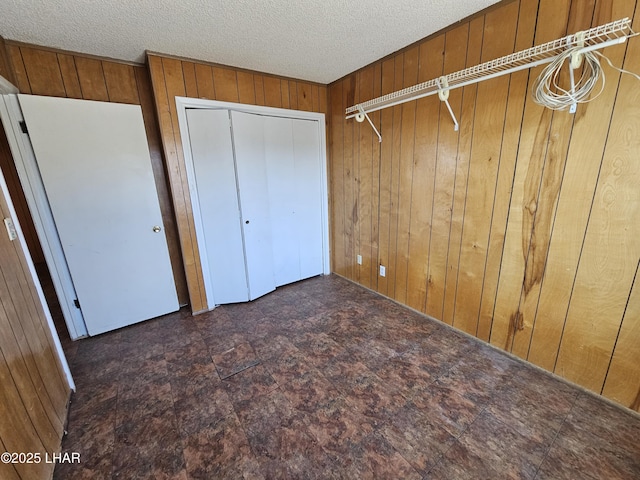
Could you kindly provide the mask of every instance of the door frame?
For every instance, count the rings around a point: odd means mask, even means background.
[[[330,265],[330,250],[328,213],[329,209],[328,196],[328,173],[327,168],[325,114],[321,113],[220,101],[176,96],[177,117],[179,126],[190,198],[192,206],[197,245],[200,252],[200,266],[202,270],[208,310],[215,308],[215,304],[208,266],[208,262],[204,261],[207,257],[206,247],[195,178],[195,173],[189,136],[186,109],[207,109],[228,110],[259,115],[317,121],[320,148],[322,197],[321,201],[322,209],[321,213],[323,236],[322,240],[323,256],[323,275],[331,274]]]
[[[87,330],[81,310],[75,306],[74,301],[77,297],[69,269],[64,254],[36,161],[35,154],[27,134],[22,131],[19,125],[24,120],[17,95],[1,95],[0,108],[0,116],[2,120],[17,171],[43,252],[71,339],[74,340],[88,336]]]

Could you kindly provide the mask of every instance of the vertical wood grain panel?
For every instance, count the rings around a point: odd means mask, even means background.
[[[62,54],[58,53],[57,56],[60,70],[67,98],[71,98],[82,99],[82,90],[81,90],[74,58],[72,55]]]
[[[234,70],[218,67],[213,67],[213,78],[216,92],[216,100],[234,102],[239,102],[238,92],[237,72]]]
[[[415,139],[416,101],[402,104],[402,128],[400,134],[399,177],[396,256],[395,275],[395,291],[394,298],[402,303],[407,303],[407,286],[409,262],[409,238],[410,234],[412,186],[414,162],[413,158]],[[404,53],[403,78],[403,87],[408,87],[417,83],[418,75],[419,47],[414,47]]]
[[[0,35],[0,75],[13,84],[17,86],[17,82],[14,76],[8,51],[4,38]]]
[[[289,82],[286,80],[282,80],[281,79],[280,84],[281,104],[282,108],[290,108]]]
[[[270,76],[265,76],[264,80],[265,102],[267,106],[272,107],[279,108],[283,106],[282,103],[281,83],[280,79]]]
[[[375,290],[378,288],[378,284],[379,276],[378,271],[379,245],[379,224],[380,200],[378,192],[380,191],[380,166],[381,144],[376,136],[372,133],[372,157],[371,190],[370,194],[372,218],[371,229],[371,257],[370,262],[371,288]],[[382,65],[379,63],[374,66],[373,83],[373,97],[376,98],[382,95],[381,91],[382,85]],[[369,116],[377,129],[381,132],[381,112],[374,112]]]
[[[344,202],[345,206],[344,231],[345,275],[351,279],[355,279],[356,272],[354,272],[355,259],[354,244],[354,231],[357,227],[358,213],[358,209],[357,200],[354,195],[354,179],[353,150],[355,122],[349,122],[345,124],[343,134],[343,154],[344,162],[343,166],[344,184]],[[343,86],[343,105],[351,105],[355,103],[356,75],[354,74],[345,79]]]
[[[458,280],[460,269],[460,260],[461,246],[470,162],[471,148],[475,118],[475,103],[477,96],[477,85],[471,85],[463,88],[462,113],[460,119],[460,130],[454,187],[453,203],[447,260],[447,270],[445,282],[443,321],[448,324],[452,325],[454,320]],[[470,22],[467,52],[466,67],[472,67],[480,62],[484,24],[484,17],[480,17]]]
[[[265,106],[265,96],[264,87],[263,76],[259,74],[254,74],[253,76],[254,80],[255,98],[256,105]]]
[[[239,102],[247,104],[256,104],[256,100],[255,87],[252,74],[246,72],[238,71],[237,74],[238,94]]]
[[[411,187],[411,209],[409,247],[410,262],[407,273],[407,305],[419,311],[425,311],[430,242],[431,238],[431,219],[433,204],[438,130],[439,124],[440,101],[436,95],[417,100],[414,141],[412,182]],[[444,46],[444,36],[441,35],[419,46],[419,57],[418,82],[423,82],[442,75]]]
[[[501,143],[507,100],[509,77],[502,77],[478,84],[472,145],[470,161],[470,169],[461,246],[460,269],[456,296],[454,326],[468,333],[475,334],[477,329],[490,230],[500,158]],[[513,2],[486,15],[484,29],[482,55],[481,61],[487,61],[513,51],[519,3]]]
[[[392,175],[393,139],[393,127],[394,109],[390,108],[380,111],[380,133],[385,140],[380,145],[379,218],[379,240],[378,263],[375,267],[377,275],[379,265],[383,265],[389,268],[391,252],[390,247],[390,235],[392,203],[392,189],[391,185]],[[381,70],[381,94],[385,95],[394,91],[395,66],[395,60],[391,58],[382,63]],[[378,284],[377,290],[384,295],[388,295],[388,276],[383,277],[378,275]],[[339,160],[332,156],[332,162]]]
[[[188,97],[197,98],[199,97],[198,88],[198,83],[196,75],[195,64],[191,62],[182,62],[182,67],[185,86],[185,92]]]
[[[513,335],[512,353],[527,359],[531,336],[541,289],[542,278],[545,272],[554,222],[558,204],[559,193],[563,179],[570,142],[574,141],[572,133],[575,115],[565,112],[554,112],[550,128],[549,146],[546,153],[537,196],[535,200],[536,210],[533,220],[527,227],[531,232],[531,236],[520,296],[519,310],[520,314],[520,322]],[[590,28],[593,16],[594,0],[583,2],[572,2],[566,33]],[[568,73],[561,78],[562,83],[568,83]]]
[[[373,162],[373,131],[369,125],[363,122],[358,129],[358,155],[359,163],[357,183],[358,187],[358,215],[359,219],[358,246],[356,253],[362,255],[362,265],[357,265],[359,282],[367,288],[372,288],[371,270],[372,256],[372,241],[371,234],[373,213],[371,193]],[[360,102],[373,98],[373,82],[374,68],[370,67],[360,72],[358,77]]]
[[[27,78],[32,93],[36,95],[61,96],[65,96],[65,90],[59,65],[57,56],[55,53],[28,47],[20,47]]]
[[[331,110],[330,147],[332,161],[330,165],[331,181],[330,181],[332,205],[332,215],[331,228],[333,271],[346,277],[346,272],[344,232],[345,215],[344,186],[345,177],[344,172],[343,138],[344,122],[343,82],[337,82],[330,87]]]
[[[297,88],[298,82],[293,81],[289,81],[289,100],[290,108],[296,110],[298,110],[298,97]]]
[[[80,85],[84,99],[88,100],[105,101],[109,101],[109,96],[108,94],[101,61],[89,58],[77,57],[75,62],[76,64]]]
[[[16,84],[21,93],[32,94],[31,90],[20,47],[13,45],[7,45],[7,50],[12,69],[14,73]]]
[[[212,67],[196,63],[195,68],[196,82],[198,94],[196,95],[200,98],[215,99],[216,97]],[[192,62],[182,62],[183,66],[185,64],[189,65]]]
[[[559,375],[597,392],[602,388],[616,337],[623,319],[625,306],[631,289],[640,252],[640,167],[637,160],[640,149],[640,90],[632,77],[624,75],[621,80],[596,192],[570,303],[555,370]],[[623,69],[636,72],[640,70],[640,46],[635,42],[628,42]],[[640,23],[640,16],[637,12],[633,24],[635,30]],[[588,321],[585,329],[585,317]]]
[[[298,109],[305,111],[313,111],[312,85],[302,82],[297,82],[297,93]]]
[[[606,83],[605,89],[597,101],[581,106],[577,112],[561,191],[558,202],[554,231],[551,241],[545,274],[543,279],[528,356],[529,361],[551,371],[554,367],[580,255],[596,185],[619,83],[620,75],[605,65]],[[597,7],[593,22],[599,24],[634,14],[635,0],[615,0],[611,2],[601,2]],[[624,57],[625,45],[607,48],[606,53],[614,64],[621,65]]]
[[[447,260],[456,169],[458,152],[459,132],[454,131],[454,124],[446,107],[441,105],[439,114],[437,138],[435,142],[436,154],[434,178],[434,190],[431,215],[430,239],[428,257],[428,268],[426,278],[426,294],[425,313],[437,319],[443,320],[443,313]],[[443,46],[443,73],[447,74],[465,68],[469,28],[469,24],[464,24],[459,27],[446,33]],[[449,93],[449,102],[458,121],[461,116],[462,90],[456,89]]]
[[[628,302],[608,371],[602,393],[609,398],[622,404],[633,410],[640,411],[640,376],[636,373],[640,360],[640,322],[636,319],[640,318],[640,277],[638,276],[639,262],[637,267],[633,287]]]
[[[140,104],[134,71],[134,67],[129,65],[106,62],[102,62],[102,67],[109,98],[111,102],[115,102],[138,105]]]
[[[528,90],[529,71],[524,71],[511,75],[509,86],[507,108],[500,155],[500,163],[493,210],[490,235],[484,278],[480,311],[476,336],[485,341],[489,341],[493,322],[493,316],[503,255],[505,237],[514,177],[523,118],[523,113]],[[515,50],[519,51],[533,46],[536,21],[537,5],[533,2],[525,2],[521,4],[518,20]]]

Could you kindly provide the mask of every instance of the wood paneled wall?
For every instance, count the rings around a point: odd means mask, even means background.
[[[7,48],[16,83],[21,93],[141,105],[151,157],[152,164],[179,301],[183,305],[189,302],[187,288],[172,202],[168,188],[149,74],[146,67],[53,50],[46,48],[7,42]],[[35,231],[30,217],[26,218],[20,217],[21,223],[27,225],[25,229],[35,239]],[[14,173],[6,172],[10,182],[19,182]],[[27,209],[25,202],[17,197],[18,208]],[[4,152],[0,143],[0,156]]]
[[[306,82],[293,80],[249,71],[179,59],[148,53],[148,60],[169,177],[189,289],[192,311],[196,313],[207,309],[207,302],[194,226],[193,213],[190,200],[175,102],[175,96],[182,96],[273,107],[327,113],[327,87]]]
[[[607,83],[601,96],[572,114],[544,109],[532,101],[529,91],[541,67],[452,91],[449,101],[461,125],[456,133],[446,108],[434,96],[373,113],[372,118],[384,137],[380,145],[368,124],[343,119],[347,106],[618,18],[632,17],[635,31],[640,31],[640,18],[636,0],[523,0],[507,3],[354,73],[330,85],[331,230],[334,271],[346,277],[631,408],[640,409],[640,284],[637,273],[640,259],[640,89],[637,79],[619,74],[602,61]],[[627,43],[604,50],[614,64],[640,74],[640,40],[632,39]],[[379,265],[386,266],[386,277],[378,276]],[[361,266],[356,263],[358,253],[364,258]]]
[[[27,257],[18,240],[11,241],[4,230],[0,236],[0,443],[3,452],[38,452],[44,460],[40,463],[0,463],[0,479],[19,479],[52,478],[54,464],[44,462],[45,454],[59,453],[66,419],[70,389],[59,359],[36,286],[30,273]],[[0,213],[3,218],[12,218],[4,192],[0,190]]]

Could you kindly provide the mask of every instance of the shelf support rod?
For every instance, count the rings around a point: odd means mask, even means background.
[[[359,105],[357,107],[359,113],[355,115],[356,121],[360,123],[362,123],[364,120],[366,118],[378,137],[379,143],[383,142],[382,141],[381,135],[371,120],[367,112],[365,112],[363,108]]]
[[[459,131],[459,125],[455,115],[450,105],[448,100],[449,96],[449,91],[447,78],[445,76],[441,76],[436,82],[438,86],[438,96],[441,101],[444,102],[447,108],[454,123],[454,131]]]

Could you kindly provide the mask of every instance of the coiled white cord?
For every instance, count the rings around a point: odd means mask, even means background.
[[[605,85],[605,76],[598,57],[604,58],[611,67],[621,73],[631,75],[640,80],[640,76],[632,72],[614,66],[608,57],[597,51],[579,52],[582,47],[577,46],[571,48],[559,55],[553,62],[546,66],[541,74],[535,81],[532,88],[532,95],[535,102],[545,107],[555,110],[566,110],[579,103],[586,103],[594,100],[603,92]],[[582,57],[582,70],[580,78],[574,82],[574,90],[567,90],[560,86],[558,82],[561,70],[565,62],[569,63],[567,67],[571,76],[580,68],[571,70],[571,62],[573,53],[579,53]],[[601,85],[599,91],[594,95],[590,96],[600,79]],[[631,38],[639,34],[632,31]]]
[[[570,70],[571,58],[572,54],[579,51],[582,47],[573,47],[560,54],[553,62],[546,66],[541,74],[535,81],[532,88],[532,95],[535,102],[545,107],[555,110],[565,110],[578,103],[587,103],[598,97],[604,89],[605,79],[601,66],[595,52],[580,53],[583,57],[581,76],[575,81],[573,91],[561,87],[558,82],[562,67],[566,61]],[[597,94],[588,98],[596,85],[601,78],[601,87]],[[580,71],[577,68],[574,72]]]

